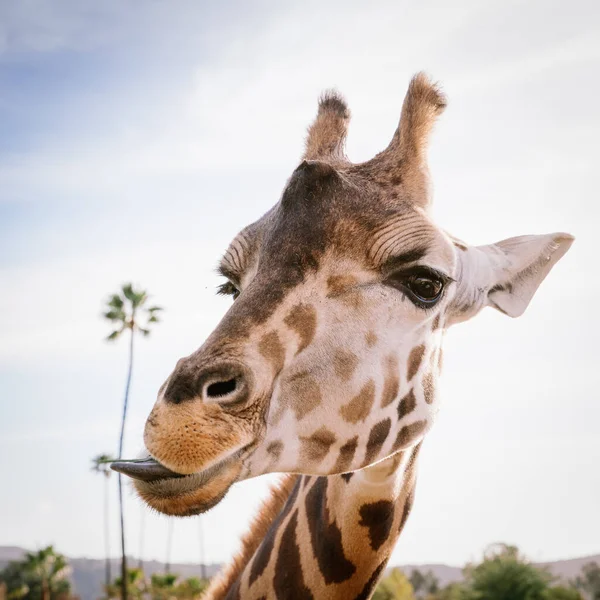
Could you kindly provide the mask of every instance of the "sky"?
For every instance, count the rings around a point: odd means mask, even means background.
[[[230,299],[215,296],[217,260],[237,231],[271,208],[300,158],[305,131],[315,113],[319,92],[334,86],[346,96],[353,115],[347,149],[351,160],[364,161],[388,145],[411,74],[424,69],[441,82],[450,100],[431,142],[430,161],[435,192],[434,217],[443,228],[473,244],[491,243],[514,235],[568,231],[577,241],[544,282],[524,316],[514,321],[490,309],[450,330],[446,338],[441,414],[422,448],[416,504],[390,563],[444,563],[459,565],[478,558],[488,544],[500,541],[516,544],[533,560],[550,560],[600,553],[599,325],[595,305],[600,289],[597,267],[600,98],[600,6],[595,0],[566,2],[546,0],[319,2],[248,2],[27,0],[0,4],[0,485],[0,544],[36,548],[50,543],[69,556],[103,557],[102,478],[89,470],[94,455],[116,452],[126,370],[126,343],[104,343],[110,327],[99,318],[104,300],[129,279],[145,287],[165,310],[163,323],[137,345],[125,448],[131,457],[141,449],[143,425],[159,387],[178,359],[199,347],[229,306]],[[274,475],[237,484],[222,503],[202,517],[174,521],[172,562],[200,560],[199,530],[203,530],[206,562],[227,561]],[[129,552],[138,555],[143,524],[143,558],[165,560],[168,520],[145,509],[129,489],[126,504]],[[113,516],[111,551],[117,557],[116,478],[110,481]]]

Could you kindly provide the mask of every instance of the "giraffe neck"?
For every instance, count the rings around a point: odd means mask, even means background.
[[[244,544],[242,553],[211,586],[205,598],[212,600],[311,599],[368,599],[384,569],[408,516],[413,500],[416,477],[416,461],[419,445],[355,473],[323,477],[305,476],[290,477],[282,487],[275,490],[263,509],[271,515],[270,523],[263,523],[259,516]]]

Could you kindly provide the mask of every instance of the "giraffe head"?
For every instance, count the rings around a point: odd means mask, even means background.
[[[343,153],[349,113],[343,99],[331,92],[320,100],[317,117],[309,129],[304,157],[287,182],[279,201],[268,213],[236,235],[220,262],[220,272],[226,280],[220,292],[233,295],[233,305],[198,351],[180,360],[162,387],[146,425],[144,439],[151,459],[134,467],[118,467],[136,478],[137,492],[153,507],[168,514],[184,515],[202,512],[219,502],[233,482],[270,472],[332,474],[361,469],[420,442],[431,426],[438,409],[436,381],[440,369],[442,332],[450,325],[469,319],[487,305],[515,318],[524,311],[540,283],[574,240],[564,233],[513,238],[490,245],[473,247],[454,239],[433,223],[428,211],[430,200],[426,147],[434,121],[445,107],[445,96],[421,73],[411,81],[402,109],[400,122],[387,149],[365,163],[351,164]]]

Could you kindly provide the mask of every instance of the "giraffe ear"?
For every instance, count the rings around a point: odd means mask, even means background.
[[[511,238],[491,245],[461,248],[458,255],[457,289],[448,309],[448,325],[464,321],[474,316],[485,306],[490,306],[511,317],[518,317],[525,311],[537,289],[553,267],[567,251],[574,240],[573,236],[565,233],[556,233],[545,235],[533,235]]]
[[[532,235],[510,238],[489,246],[478,247],[487,256],[491,270],[491,280],[486,287],[486,304],[512,317],[517,317],[523,314],[536,291],[552,268],[571,246],[574,237],[564,232],[545,235]]]

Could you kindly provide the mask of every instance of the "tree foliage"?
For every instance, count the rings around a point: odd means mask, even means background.
[[[128,598],[143,599],[146,591],[146,585],[144,573],[141,569],[127,569],[126,592]],[[107,587],[105,591],[108,598],[114,599],[123,597],[123,581],[122,577],[117,577],[111,585]]]
[[[415,596],[419,599],[426,598],[439,591],[439,582],[432,571],[422,572],[418,569],[414,569],[411,573],[409,579],[414,591]]]
[[[438,581],[432,572],[424,573],[418,570],[411,572],[410,581],[398,577],[399,569],[395,569],[382,580],[373,596],[374,600],[416,599],[421,600],[585,600],[577,588],[586,592],[585,599],[600,600],[600,594],[596,595],[600,581],[600,567],[594,563],[585,566],[580,576],[569,586],[554,584],[552,575],[545,569],[533,565],[522,556],[516,547],[502,544],[491,547],[485,554],[481,563],[468,565],[463,571],[464,582],[454,582],[440,589]],[[400,586],[393,586],[396,579],[400,582]]]
[[[175,574],[170,573],[164,574],[155,573],[147,580],[142,569],[128,569],[127,593],[130,598],[142,600],[199,600],[208,586],[208,581],[195,577],[181,579]],[[117,577],[111,585],[106,588],[106,599],[115,600],[121,598],[121,578]]]
[[[12,561],[0,574],[0,580],[6,584],[7,598],[11,600],[21,599],[28,600],[60,600],[70,597],[71,584],[69,580],[70,568],[66,559],[63,555],[56,552],[51,545],[36,552],[27,552],[22,561]]]
[[[415,600],[413,589],[411,583],[404,573],[398,568],[393,568],[379,583],[372,597],[375,600]]]
[[[125,331],[130,330],[134,332],[138,331],[145,336],[150,334],[149,324],[159,323],[159,312],[163,310],[160,306],[145,307],[150,295],[145,290],[135,289],[132,283],[122,284],[120,291],[111,295],[107,301],[103,316],[116,327],[107,337],[108,341],[113,341],[119,338]]]
[[[500,600],[542,600],[542,594],[549,584],[552,578],[548,572],[531,564],[521,556],[517,548],[513,546],[501,545],[494,547],[486,553],[484,560],[480,564],[468,566],[465,570],[466,579],[473,599]]]
[[[595,562],[590,562],[583,566],[581,574],[574,580],[573,585],[578,589],[584,592],[590,600],[600,600],[600,566]]]
[[[578,590],[572,587],[565,587],[560,585],[548,588],[542,593],[543,600],[584,600]]]

